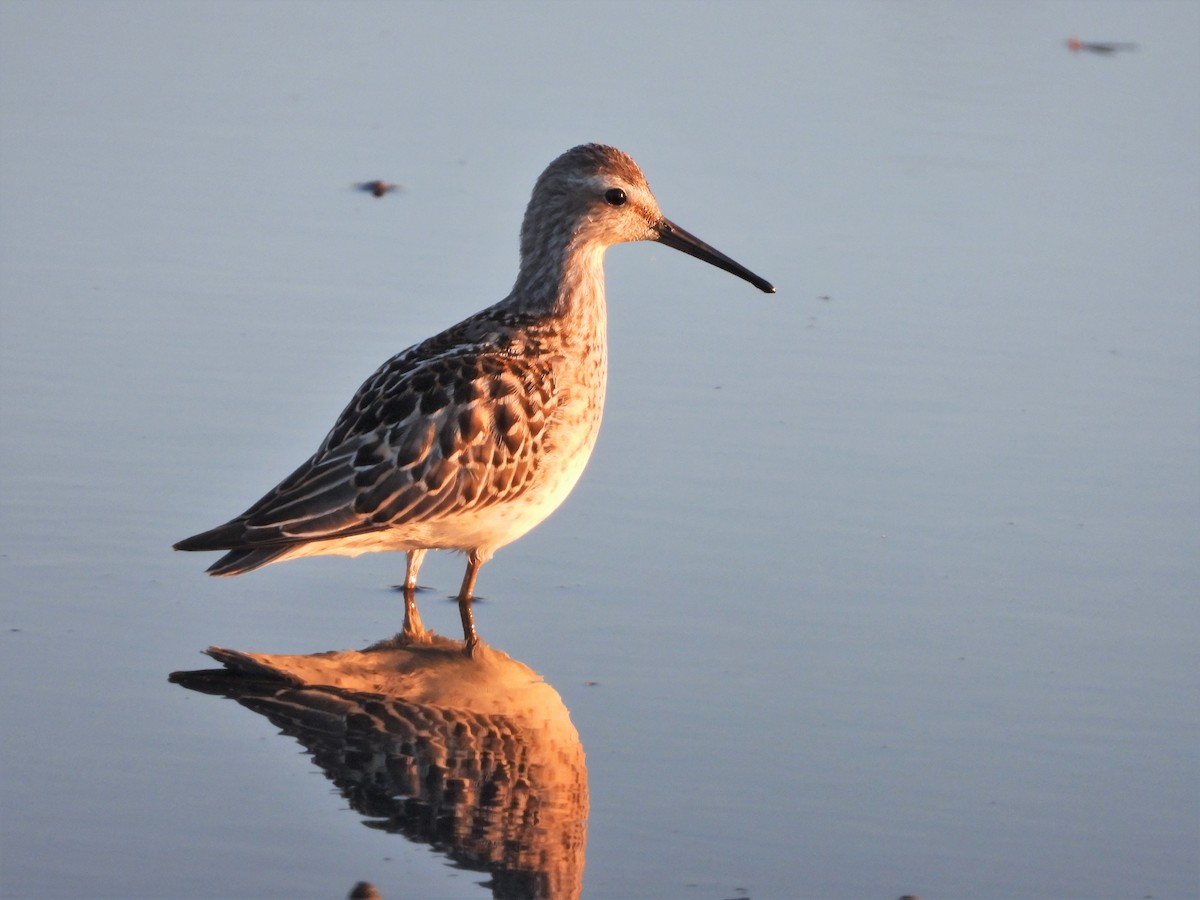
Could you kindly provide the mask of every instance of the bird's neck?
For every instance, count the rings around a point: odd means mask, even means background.
[[[528,252],[523,255],[519,274],[510,298],[513,305],[519,312],[575,322],[581,331],[603,330],[606,313],[605,302],[603,260],[606,247],[593,241],[585,241],[577,237],[560,247],[543,244],[539,252]]]

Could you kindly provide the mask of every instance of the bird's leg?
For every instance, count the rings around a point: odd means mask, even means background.
[[[479,641],[474,624],[472,608],[472,598],[476,579],[483,560],[475,552],[469,552],[468,557],[468,563],[458,598],[459,611],[462,622],[464,637],[464,651],[468,656],[472,656]]]
[[[404,585],[406,590],[415,590],[417,586],[417,575],[427,551],[424,549],[407,550],[406,559],[406,573]]]
[[[403,626],[400,637],[402,641],[409,643],[426,643],[429,639],[429,633],[424,627],[420,617],[415,600],[415,592],[406,586],[403,591],[405,602],[405,610]]]
[[[406,574],[403,590],[405,601],[405,614],[401,638],[408,642],[425,642],[429,641],[429,636],[421,621],[415,600],[416,578],[426,551],[421,549],[408,551],[407,556]]]

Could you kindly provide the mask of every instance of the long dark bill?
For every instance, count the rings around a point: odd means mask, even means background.
[[[680,227],[665,218],[654,227],[658,234],[658,241],[668,246],[722,269],[747,281],[764,292],[775,293],[775,288],[772,284]]]

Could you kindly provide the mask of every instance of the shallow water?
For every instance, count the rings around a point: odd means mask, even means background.
[[[586,139],[619,145],[640,161],[667,215],[778,285],[773,297],[661,246],[616,247],[607,257],[612,372],[604,430],[588,472],[561,511],[482,569],[477,622],[487,642],[538,672],[562,698],[585,751],[589,796],[584,897],[1183,897],[1200,895],[1200,698],[1196,662],[1200,560],[1200,76],[1198,7],[1180,3],[812,4],[470,7],[470,16],[429,5],[26,4],[0,4],[0,551],[5,729],[0,744],[0,894],[9,897],[332,897],[367,879],[386,896],[488,897],[487,874],[450,865],[447,852],[368,825],[294,739],[248,709],[167,683],[168,672],[209,667],[205,646],[290,655],[369,646],[399,628],[402,557],[298,560],[237,579],[203,578],[204,557],[170,552],[171,542],[236,514],[310,453],[358,383],[389,354],[503,296],[515,275],[516,230],[534,178],[555,154]],[[460,559],[433,555],[423,571],[425,624],[454,635]],[[1069,34],[1140,44],[1110,58],[1067,51]],[[405,186],[379,200],[348,186],[377,177]]]

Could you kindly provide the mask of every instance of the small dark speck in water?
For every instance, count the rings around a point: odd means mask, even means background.
[[[370,193],[376,198],[382,197],[387,193],[401,190],[401,186],[381,179],[371,181],[355,183],[354,188],[361,191]]]

